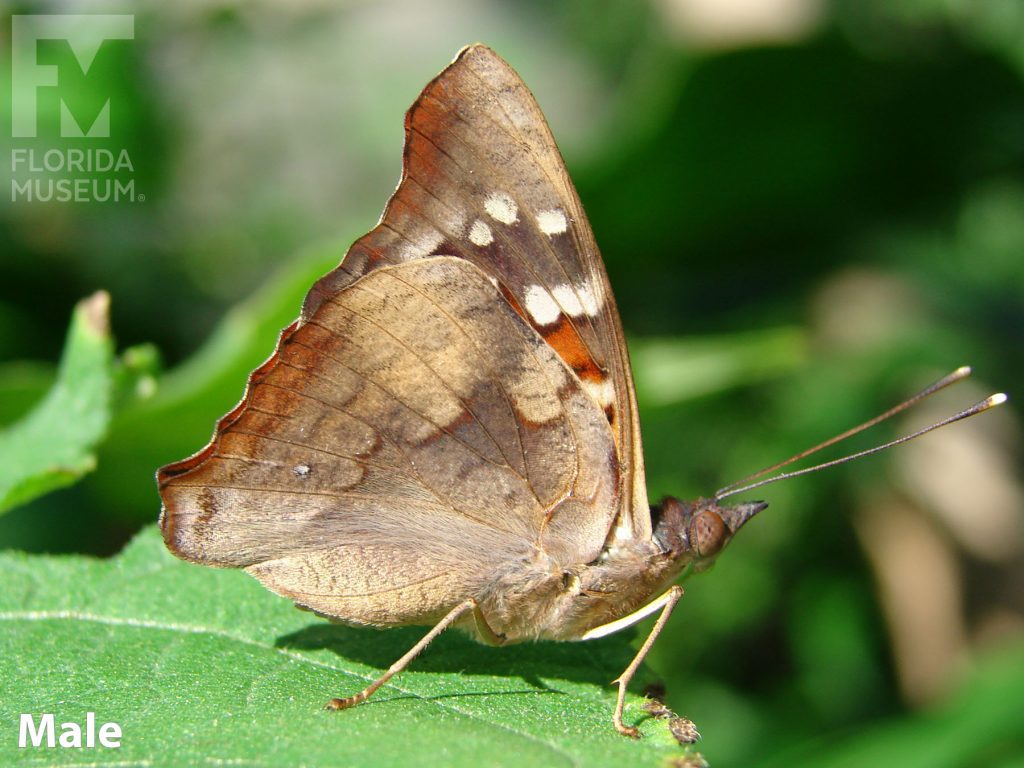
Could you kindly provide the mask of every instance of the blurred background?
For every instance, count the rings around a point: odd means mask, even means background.
[[[917,428],[1024,379],[1024,5],[1017,0],[611,0],[249,3],[196,0],[185,3],[8,4],[0,37],[9,49],[12,13],[133,13],[135,39],[105,42],[85,76],[39,92],[39,139],[1,137],[5,188],[30,173],[8,161],[14,147],[106,147],[131,159],[132,200],[68,202],[0,198],[0,425],[18,421],[51,386],[74,302],[98,289],[109,291],[116,347],[148,361],[149,373],[119,399],[93,471],[81,482],[0,516],[0,547],[39,553],[114,554],[159,512],[153,471],[204,446],[215,420],[239,400],[247,373],[267,356],[313,280],[336,264],[351,241],[372,227],[399,175],[403,114],[426,82],[467,42],[488,42],[520,72],[548,116],[601,246],[631,346],[640,398],[651,497],[698,497],[865,420],[963,363],[974,365],[975,377],[850,443],[855,451]],[[754,492],[772,506],[742,532],[711,573],[698,576],[649,660],[674,709],[696,721],[705,738],[701,749],[714,766],[861,764],[878,749],[888,765],[1024,765],[1024,733],[1005,726],[1019,716],[1024,670],[1024,512],[1019,411],[1011,404],[880,456]],[[110,138],[58,138],[59,97],[92,115],[110,98]],[[67,43],[43,41],[38,59],[74,73]],[[10,88],[10,56],[3,56],[4,88]],[[43,168],[38,179],[77,175]]]

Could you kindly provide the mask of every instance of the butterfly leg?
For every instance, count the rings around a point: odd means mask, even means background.
[[[344,698],[333,698],[325,705],[325,709],[334,710],[346,709],[358,705],[366,700],[392,677],[405,669],[432,641],[470,610],[479,613],[477,600],[469,598],[458,605],[447,614],[419,641],[406,653],[389,667],[387,671],[363,690],[351,696]],[[476,624],[480,624],[481,616]]]
[[[624,672],[612,683],[619,685],[616,707],[613,716],[613,724],[618,732],[632,738],[638,738],[640,734],[637,728],[624,725],[622,721],[626,694],[628,685],[666,624],[675,606],[683,595],[683,588],[675,584],[664,594],[665,602],[658,619],[644,643]]]

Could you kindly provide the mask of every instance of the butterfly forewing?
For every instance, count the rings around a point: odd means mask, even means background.
[[[471,46],[426,87],[407,115],[403,176],[378,227],[354,245],[341,266],[315,286],[307,300],[303,316],[311,314],[322,300],[367,273],[387,264],[448,254],[475,263],[496,282],[508,301],[565,361],[612,424],[622,499],[620,512],[626,529],[642,541],[651,535],[636,408],[628,357],[617,310],[593,235],[558,150],[536,101],[518,75],[497,54],[483,46]]]

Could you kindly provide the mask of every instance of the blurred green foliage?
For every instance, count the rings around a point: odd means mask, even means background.
[[[304,291],[372,224],[398,174],[402,113],[424,84],[465,42],[487,41],[519,70],[547,112],[602,248],[635,358],[650,496],[697,497],[876,414],[960,363],[974,364],[980,384],[938,397],[937,416],[1022,380],[1024,339],[1024,6],[1014,0],[925,0],[770,3],[772,24],[709,21],[684,0],[531,2],[151,7],[135,16],[136,39],[105,43],[81,100],[111,98],[111,147],[128,149],[141,202],[65,204],[0,200],[0,394],[0,424],[12,425],[36,407],[53,383],[72,305],[100,288],[112,296],[111,326],[126,369],[144,372],[112,385],[115,403],[94,473],[0,517],[0,547],[36,553],[114,554],[159,512],[152,472],[200,448],[299,307]],[[1019,426],[1013,405],[890,454],[762,490],[772,507],[738,537],[712,573],[696,577],[649,663],[667,684],[669,704],[698,723],[711,765],[851,765],[882,760],[905,765],[1020,765],[1024,743],[997,715],[1019,709],[1019,693],[999,681],[1019,680],[1024,618]],[[935,587],[916,602],[951,606],[909,655],[900,640],[919,617],[891,589],[916,571]],[[91,146],[53,135],[66,85],[40,91],[40,135],[33,148]],[[852,451],[919,425],[912,416],[855,439]],[[70,71],[67,49],[49,40],[38,57]],[[906,510],[919,535],[900,540],[891,509]],[[894,536],[904,558],[879,558]],[[4,134],[3,156],[24,145]],[[782,24],[796,6],[809,12]],[[41,12],[28,3],[7,12]]]

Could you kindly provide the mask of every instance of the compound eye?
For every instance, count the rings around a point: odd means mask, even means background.
[[[709,557],[718,553],[726,543],[727,533],[726,527],[720,516],[712,511],[705,510],[697,514],[690,523],[689,538],[692,546],[700,557]]]

